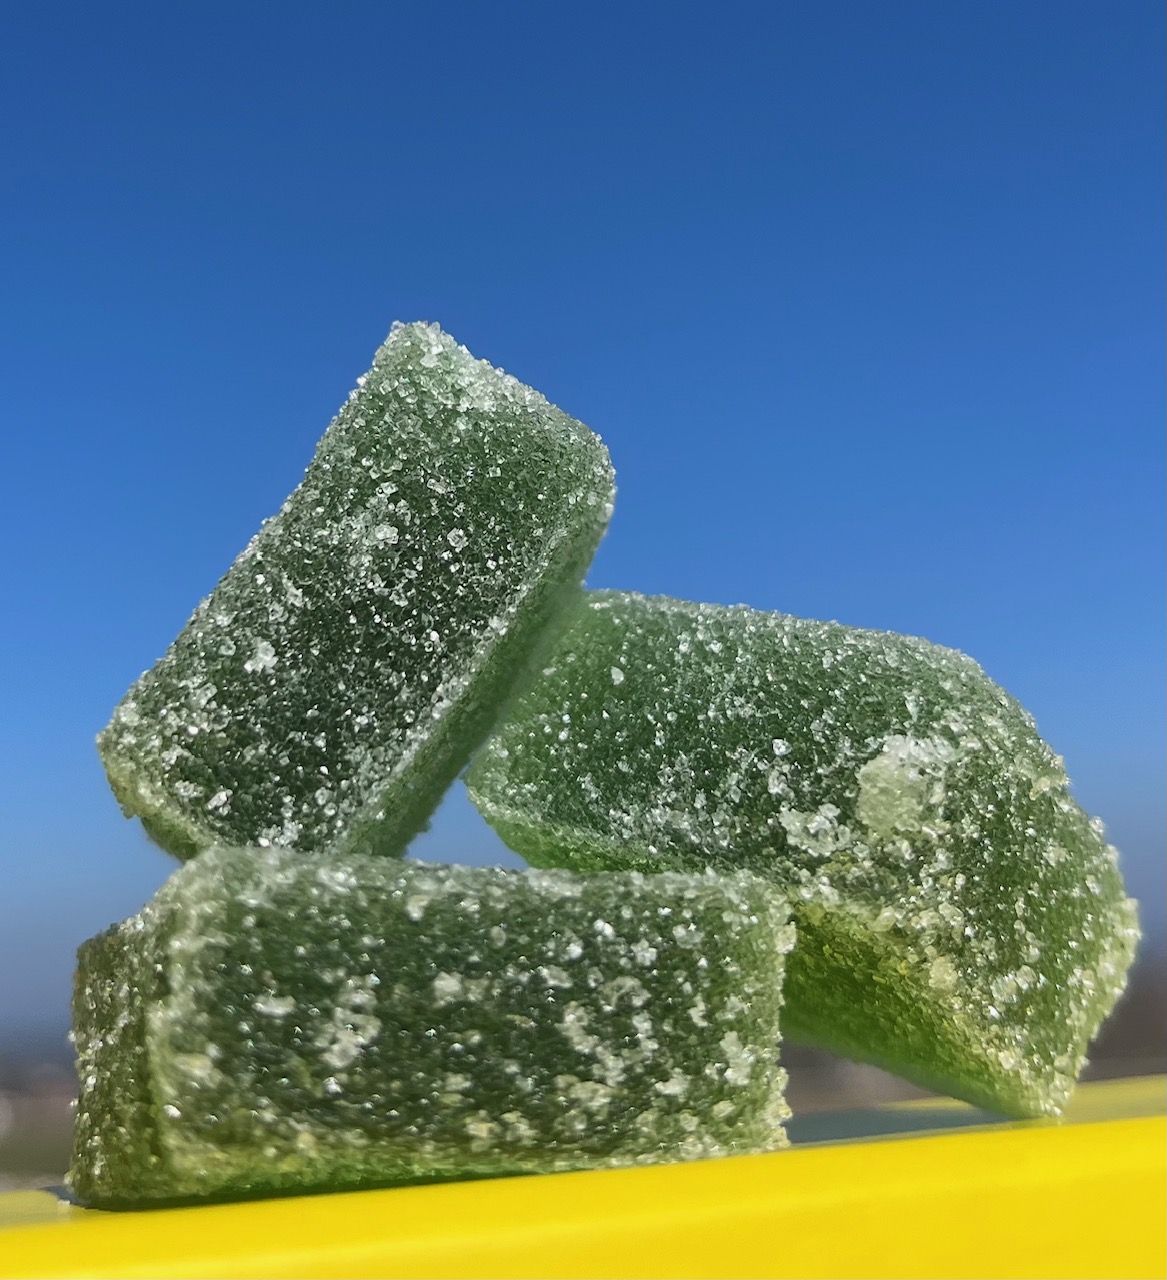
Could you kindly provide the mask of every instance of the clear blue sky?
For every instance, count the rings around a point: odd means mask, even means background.
[[[296,483],[316,440],[394,319],[432,319],[593,426],[608,440],[618,471],[619,505],[590,582],[908,631],[964,649],[1032,709],[1088,808],[1104,817],[1157,935],[1164,925],[1163,12],[1157,0],[1106,5],[1065,0],[684,4],[155,3],[68,4],[39,0],[0,11],[0,400],[5,568],[0,756],[0,1047],[30,1026],[64,1027],[72,950],[82,938],[140,907],[171,867],[116,810],[92,743],[120,694],[160,653],[258,525]],[[499,847],[462,797],[453,798],[420,848],[429,856],[493,860]]]

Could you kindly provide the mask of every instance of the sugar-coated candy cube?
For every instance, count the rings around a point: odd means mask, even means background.
[[[531,389],[472,356],[434,325],[396,326],[325,435],[301,484],[258,533],[161,659],[129,690],[98,742],[112,788],[127,815],[137,815],[156,842],[183,859],[214,843],[401,853],[480,740],[530,652],[580,582],[611,512],[614,477],[600,439]]]
[[[107,1206],[658,1162],[773,1149],[785,1145],[784,1073],[777,1058],[783,962],[794,936],[785,898],[768,882],[748,875],[578,876],[568,872],[432,866],[367,856],[213,848],[180,869],[141,914],[83,945],[75,988],[74,1023],[81,1087],[70,1185],[82,1203]]]
[[[469,784],[475,803],[508,844],[535,865],[595,869],[747,869],[771,878],[792,896],[799,940],[787,966],[785,1036],[880,1065],[922,1084],[1010,1115],[1058,1114],[1071,1092],[1089,1041],[1121,992],[1138,937],[1134,903],[1125,896],[1115,851],[1071,796],[1061,759],[1038,737],[1031,717],[965,655],[918,639],[762,612],[600,591],[579,599],[540,676],[511,709],[471,766]]]

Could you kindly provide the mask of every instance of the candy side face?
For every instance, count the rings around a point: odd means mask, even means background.
[[[102,1093],[83,1093],[71,1183],[86,1203],[116,1205],[634,1164],[773,1149],[785,1144],[784,1072],[776,1061],[783,961],[793,939],[785,901],[769,884],[750,876],[580,877],[561,872],[432,867],[378,859],[213,849],[177,872],[148,913],[163,924],[152,931],[128,923],[82,953],[76,1034],[82,1059],[104,1082]],[[148,966],[161,955],[160,975],[135,1007],[132,1047],[107,1035],[110,1007],[96,998],[115,971]],[[152,1159],[136,1168],[132,1154],[149,1150]],[[125,1158],[107,1158],[115,1141]]]
[[[1018,1115],[1057,1114],[1072,1088],[1089,1040],[1121,991],[1138,936],[1133,904],[1125,897],[1114,851],[1071,797],[1062,763],[1039,738],[1030,717],[967,657],[921,640],[750,611],[604,592],[581,599],[536,683],[519,699],[470,767],[470,794],[507,843],[536,866],[751,869],[783,886],[795,904],[800,943],[789,960],[787,1034],[871,1062],[992,1109]]]
[[[397,327],[324,436],[302,483],[251,542],[163,657],[128,691],[98,743],[117,800],[164,848],[185,859],[214,842],[399,853],[423,823],[486,729],[529,655],[580,583],[610,514],[614,482],[607,452],[597,437],[530,389],[471,356],[433,325]]]
[[[74,1131],[72,1190],[83,1203],[100,1196],[103,1186],[117,1185],[129,1201],[147,1195],[157,1178],[162,1161],[151,1119],[153,1098],[145,1022],[147,1009],[161,996],[162,961],[156,915],[149,910],[85,942],[79,952],[73,999],[73,1039],[76,1046],[79,1098]]]

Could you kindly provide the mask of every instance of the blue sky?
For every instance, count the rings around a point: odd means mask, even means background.
[[[619,473],[618,511],[589,581],[916,633],[966,650],[1033,711],[1090,810],[1104,817],[1156,937],[1164,934],[1162,6],[1150,3],[745,3],[724,11],[691,3],[398,6],[387,2],[87,6],[44,0],[0,13],[0,116],[5,122],[0,210],[0,405],[8,461],[0,473],[6,558],[0,734],[0,1038],[64,1026],[73,949],[86,936],[138,908],[172,865],[115,808],[92,739],[131,680],[155,659],[256,528],[296,483],[318,437],[394,319],[430,318],[594,427],[608,441]],[[418,849],[427,856],[494,861],[500,847],[458,794]]]

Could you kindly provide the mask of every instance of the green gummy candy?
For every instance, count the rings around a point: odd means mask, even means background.
[[[508,844],[535,865],[601,868],[747,869],[775,880],[793,900],[799,941],[787,964],[785,1036],[880,1065],[922,1084],[1010,1115],[1058,1114],[1073,1089],[1088,1043],[1122,990],[1138,937],[1134,902],[1125,897],[1115,851],[1071,797],[1062,762],[1038,737],[1031,717],[965,655],[918,639],[760,612],[603,591],[580,599],[536,683],[521,696],[472,764],[468,783],[477,806]]]
[[[303,482],[262,528],[158,663],[131,687],[98,742],[117,800],[164,848],[184,859],[213,843],[401,853],[488,728],[534,646],[578,587],[611,512],[614,473],[600,439],[534,391],[472,356],[434,325],[396,326],[319,444]]]
[[[773,1149],[785,1145],[784,1073],[777,1060],[783,962],[794,937],[784,896],[752,875],[577,876],[567,872],[431,866],[378,858],[214,848],[178,871],[142,913],[82,946],[74,998],[74,1032],[81,1084],[70,1185],[82,1203],[108,1206],[648,1163]]]

